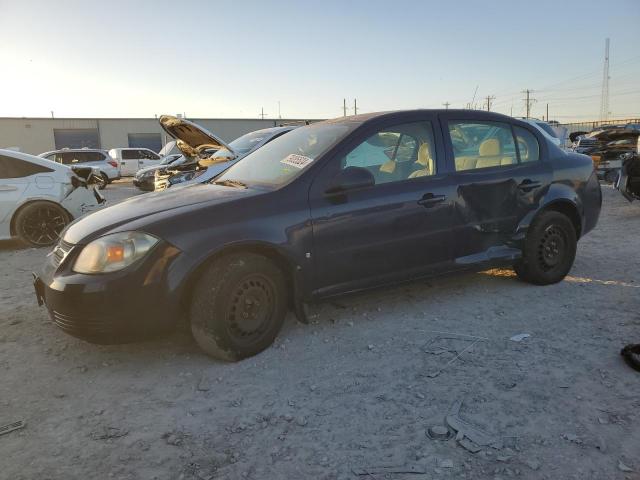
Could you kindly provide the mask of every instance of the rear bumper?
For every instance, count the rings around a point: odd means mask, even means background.
[[[50,255],[41,273],[35,276],[34,283],[37,300],[45,305],[53,323],[68,334],[95,343],[124,343],[171,330],[182,316],[176,294],[168,288],[167,271],[172,261],[180,252],[175,247],[165,244],[157,246],[147,259],[120,272],[98,275],[86,275],[73,272],[70,267],[80,250],[75,246],[57,267],[54,256]]]

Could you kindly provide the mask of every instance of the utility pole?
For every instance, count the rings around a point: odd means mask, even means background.
[[[445,106],[445,109],[448,110],[448,109],[450,105],[450,104],[448,101],[444,103],[441,105]]]
[[[521,91],[526,94],[526,98],[524,100],[525,102],[526,116],[527,120],[530,117],[531,107],[535,99],[531,98],[531,94],[535,91],[528,89]]]
[[[347,117],[345,116],[347,116],[346,110],[347,111],[346,103],[346,99],[343,99],[343,116]]]
[[[261,114],[260,112],[261,119],[265,120],[264,119],[266,114],[264,113],[264,109],[265,108],[261,107]]]
[[[354,97],[354,115],[357,115],[357,101]]]
[[[491,103],[495,98],[495,96],[487,96],[486,98],[485,96],[486,102],[486,107],[487,111],[490,111]]]
[[[281,104],[279,100],[278,103],[278,117],[279,119],[283,118],[281,116]]]
[[[549,122],[549,105],[547,102],[546,107],[546,121]]]
[[[609,111],[609,55],[610,39],[606,37],[605,46],[605,55],[603,72],[602,87],[601,97],[600,116],[601,121],[605,121],[608,119]]]

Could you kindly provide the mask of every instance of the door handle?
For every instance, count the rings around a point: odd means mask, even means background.
[[[535,181],[533,181],[529,179],[524,179],[518,186],[518,188],[524,191],[528,191],[537,188],[541,187],[541,182]]]
[[[417,201],[418,204],[423,206],[429,208],[433,206],[446,200],[446,195],[435,195],[431,193],[426,193],[421,199]]]

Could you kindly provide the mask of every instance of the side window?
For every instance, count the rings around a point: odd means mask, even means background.
[[[376,184],[380,184],[405,180],[418,177],[435,175],[435,153],[432,128],[430,122],[417,122],[404,124],[382,130],[372,135],[353,149],[341,159],[341,168],[354,167],[360,167],[365,168],[373,174]]]
[[[156,154],[148,150],[138,150],[137,153],[138,153],[138,157],[136,158],[147,159],[156,160],[160,157]]]
[[[514,128],[520,156],[520,163],[531,162],[539,161],[540,152],[539,151],[539,143],[533,134],[527,130],[521,127],[515,126]]]
[[[40,173],[52,172],[53,170],[46,167],[11,157],[2,155],[0,155],[0,178],[8,179],[11,178],[21,178]]]
[[[74,163],[75,157],[74,153],[68,152],[62,152],[57,155],[57,161],[60,161],[58,162],[66,165]]]
[[[130,150],[126,149],[128,150],[123,150],[121,151],[122,155],[122,159],[125,160],[138,159],[138,150]]]
[[[516,164],[517,158],[515,145],[510,124],[495,122],[461,121],[451,121],[448,126],[454,153],[456,171],[460,171]]]

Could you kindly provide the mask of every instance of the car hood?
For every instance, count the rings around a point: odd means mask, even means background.
[[[65,241],[71,244],[84,244],[114,230],[121,231],[126,230],[126,224],[135,222],[136,226],[131,228],[140,229],[140,221],[160,213],[165,213],[174,210],[179,214],[178,210],[190,206],[198,205],[207,206],[224,203],[259,193],[253,189],[236,188],[211,184],[198,184],[182,187],[177,187],[166,191],[143,194],[129,199],[85,217],[71,224],[64,233],[63,237]]]
[[[205,149],[213,149],[217,150],[224,148],[234,153],[232,148],[217,136],[198,125],[194,123],[184,119],[169,115],[163,115],[159,118],[159,122],[164,131],[176,140],[176,144],[182,153],[188,156],[193,157]]]

